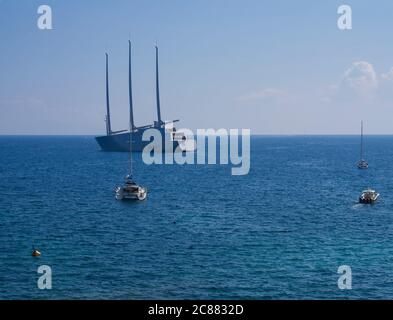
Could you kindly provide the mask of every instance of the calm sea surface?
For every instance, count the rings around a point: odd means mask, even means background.
[[[393,298],[393,136],[366,136],[366,158],[370,165],[368,171],[355,168],[359,153],[359,137],[340,136],[286,137],[253,137],[251,141],[251,170],[247,176],[231,176],[230,165],[144,165],[139,154],[134,154],[135,180],[149,189],[148,200],[138,203],[125,203],[114,200],[114,187],[121,182],[127,170],[127,154],[101,152],[93,137],[4,137],[0,138],[0,299],[236,299]],[[52,267],[52,290],[38,290],[37,285],[37,267],[44,264]],[[352,267],[352,290],[339,290],[337,268],[344,264]],[[370,186],[382,194],[374,206],[356,203],[362,190]],[[43,253],[38,259],[31,256],[32,245]]]

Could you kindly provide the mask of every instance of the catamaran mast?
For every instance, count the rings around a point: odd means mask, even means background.
[[[106,52],[106,106],[107,110],[106,123],[107,124],[106,129],[107,131],[107,135],[110,135],[112,132],[111,128],[110,113],[109,93],[109,86],[108,63],[108,55]]]
[[[134,130],[135,128],[134,122],[133,107],[132,91],[132,87],[131,68],[131,42],[129,39],[129,96],[130,114],[130,120],[131,130]]]
[[[161,126],[162,122],[161,118],[160,105],[159,86],[159,80],[158,61],[158,48],[159,47],[155,46],[156,56],[156,95],[157,111],[158,125]]]
[[[360,155],[360,159],[363,160],[363,121],[361,121],[361,146]]]
[[[129,120],[129,131],[130,129],[129,136],[129,174],[131,178],[132,172],[132,132],[134,129],[133,108],[132,87],[131,66],[131,42],[129,39],[129,105],[130,109]]]

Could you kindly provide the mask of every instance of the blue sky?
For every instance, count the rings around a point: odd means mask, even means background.
[[[150,124],[155,118],[154,67],[154,45],[157,40],[160,50],[161,107],[164,119],[182,119],[178,127],[197,128],[250,128],[253,134],[358,134],[360,120],[364,119],[366,134],[393,134],[393,44],[391,40],[393,1],[320,1],[206,0],[82,1],[70,0],[44,1],[0,0],[0,37],[2,41],[0,57],[0,134],[99,134],[105,132],[105,51],[110,54],[110,86],[113,130],[127,128],[128,104],[127,79],[127,42],[130,37],[133,44],[133,84],[136,125]],[[37,7],[42,4],[50,5],[53,12],[53,30],[38,30],[37,25]],[[344,31],[337,29],[337,8],[344,3],[352,6],[353,29]]]

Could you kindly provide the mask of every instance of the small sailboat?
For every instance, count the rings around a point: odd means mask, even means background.
[[[361,121],[361,144],[360,155],[360,159],[357,165],[358,168],[360,169],[364,169],[368,168],[368,164],[364,159],[364,151],[363,134],[363,121]]]
[[[367,189],[362,191],[362,193],[360,197],[359,198],[359,203],[367,204],[371,204],[375,202],[378,198],[380,194],[376,192],[376,191],[369,188]]]
[[[132,177],[132,141],[133,121],[133,114],[132,110],[133,110],[132,94],[131,71],[131,43],[129,40],[129,95],[130,111],[129,146],[130,149],[129,154],[129,174],[125,178],[124,185],[116,187],[115,191],[117,200],[142,200],[146,199],[147,195],[147,188],[137,185],[134,181]]]

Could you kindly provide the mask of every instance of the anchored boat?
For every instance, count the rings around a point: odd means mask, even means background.
[[[364,169],[368,168],[368,164],[364,159],[364,150],[363,133],[363,121],[361,121],[361,144],[360,155],[360,159],[357,165],[358,168],[360,169]]]
[[[376,191],[369,188],[367,189],[362,191],[362,193],[360,197],[359,198],[359,203],[367,204],[371,204],[375,202],[378,198],[380,194],[376,192]]]
[[[141,201],[146,199],[147,195],[147,189],[136,184],[133,180],[131,175],[127,175],[125,179],[125,182],[123,186],[119,186],[115,189],[116,195],[115,196],[117,200],[139,200]]]

